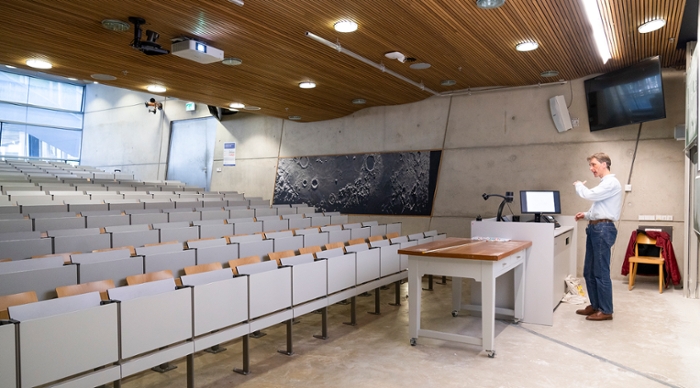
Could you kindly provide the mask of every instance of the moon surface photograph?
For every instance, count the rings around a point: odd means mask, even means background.
[[[305,203],[314,207],[319,211],[336,211],[348,214],[421,215],[430,215],[436,186],[441,151],[415,151],[411,152],[356,154],[348,155],[309,156],[279,159],[273,200],[273,204],[290,204]]]

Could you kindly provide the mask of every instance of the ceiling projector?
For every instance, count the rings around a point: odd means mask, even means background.
[[[194,61],[199,63],[206,64],[223,61],[224,57],[224,54],[222,50],[206,45],[206,44],[185,38],[181,40],[173,40],[171,48],[172,54],[180,57]]]

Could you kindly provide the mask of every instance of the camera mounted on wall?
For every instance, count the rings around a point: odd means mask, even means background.
[[[149,112],[155,114],[157,110],[162,110],[162,103],[158,102],[156,102],[155,98],[149,98],[151,99],[147,102],[145,104]]]

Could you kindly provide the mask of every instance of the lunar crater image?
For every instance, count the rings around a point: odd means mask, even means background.
[[[440,151],[423,152],[380,153],[330,156],[315,156],[291,158],[283,158],[279,159],[273,202],[277,204],[290,204],[305,203],[314,207],[319,211],[336,211],[349,214],[429,215],[431,211],[441,153]]]

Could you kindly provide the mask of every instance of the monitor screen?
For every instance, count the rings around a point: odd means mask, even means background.
[[[559,191],[545,190],[528,190],[524,191],[520,191],[521,213],[526,214],[561,214],[560,201],[560,195]]]
[[[641,61],[631,66],[586,80],[584,84],[587,103],[590,131],[595,131],[615,127],[661,119],[666,117],[660,62],[659,57],[655,56]]]

